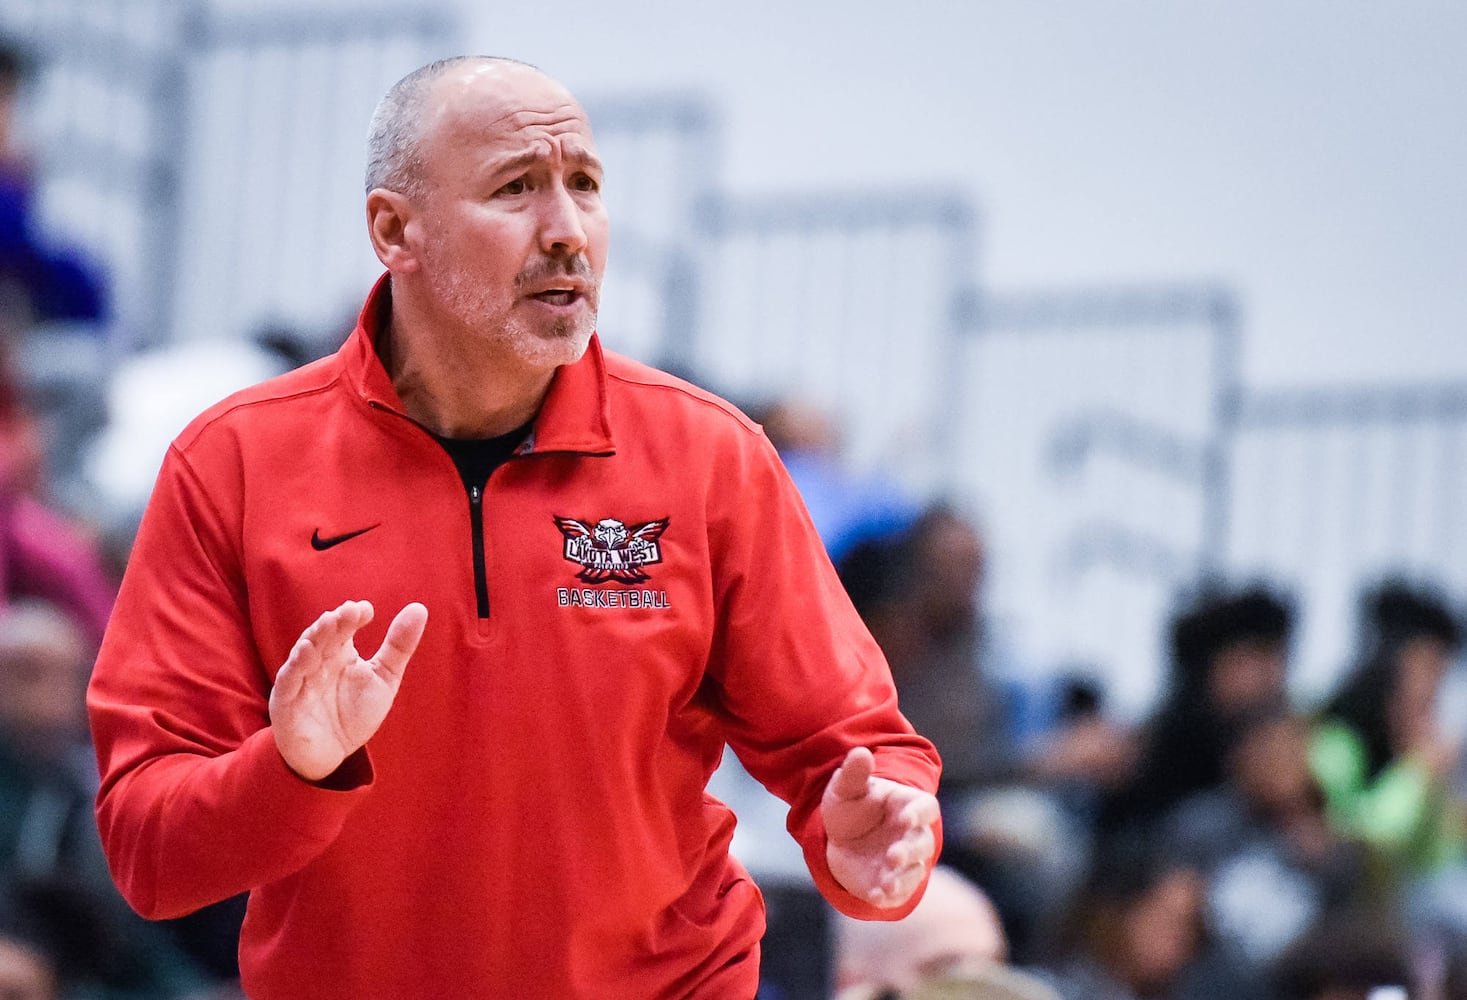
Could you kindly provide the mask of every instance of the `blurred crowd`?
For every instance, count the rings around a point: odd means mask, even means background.
[[[1167,629],[1169,662],[1164,689],[1148,718],[1133,724],[1114,718],[1092,670],[1023,668],[994,633],[982,609],[985,541],[974,519],[943,503],[902,506],[895,488],[842,472],[835,434],[800,403],[779,403],[759,414],[813,509],[851,598],[887,655],[905,715],[943,754],[944,869],[909,928],[836,924],[836,987],[843,997],[1060,997],[1066,1000],[1366,1000],[1467,998],[1467,816],[1460,745],[1442,696],[1463,641],[1462,620],[1447,595],[1421,580],[1362,580],[1352,655],[1327,698],[1304,706],[1291,696],[1292,636],[1300,608],[1282,588],[1252,580],[1204,579],[1178,591]],[[845,498],[883,496],[864,520]]]
[[[98,779],[85,721],[84,687],[113,602],[127,546],[115,547],[100,525],[60,501],[50,465],[58,445],[56,403],[36,377],[42,352],[58,332],[102,341],[110,320],[104,267],[47,230],[39,211],[34,167],[14,137],[21,87],[33,70],[24,50],[0,38],[0,995],[9,1000],[216,998],[237,995],[235,941],[243,901],[232,901],[183,920],[153,925],[134,915],[111,885],[92,814]]]
[[[1105,689],[1084,668],[1024,671],[992,632],[981,603],[985,542],[974,519],[958,507],[913,501],[887,481],[853,476],[841,463],[838,436],[820,411],[791,400],[757,412],[797,483],[855,605],[887,655],[906,716],[942,752],[945,846],[927,897],[910,919],[894,924],[858,924],[823,913],[813,949],[790,958],[772,905],[769,965],[820,964],[840,1000],[951,998],[1102,1000],[1359,1000],[1467,998],[1467,848],[1460,746],[1443,725],[1440,693],[1462,643],[1462,623],[1449,598],[1420,580],[1362,581],[1355,649],[1336,690],[1318,704],[1298,705],[1290,696],[1291,637],[1299,609],[1282,589],[1249,581],[1205,580],[1176,595],[1166,689],[1149,719],[1130,725],[1109,713]],[[27,69],[22,53],[0,43],[0,996],[17,1000],[238,997],[234,948],[244,901],[231,900],[183,920],[148,924],[126,908],[107,875],[91,812],[98,781],[83,714],[85,684],[127,553],[112,530],[59,505],[48,467],[48,424],[25,373],[33,336],[57,323],[104,326],[108,318],[104,273],[79,252],[53,241],[36,219],[32,169],[10,139],[16,93]],[[305,359],[289,336],[273,337],[258,377]],[[162,452],[139,428],[122,428],[123,443]],[[765,1000],[798,1000],[794,991],[771,980]],[[154,377],[176,385],[177,368]]]

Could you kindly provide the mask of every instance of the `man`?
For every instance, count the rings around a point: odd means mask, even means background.
[[[834,932],[837,1000],[1060,1000],[1043,980],[1008,965],[1008,943],[996,909],[980,889],[954,870],[941,865],[934,870],[922,901],[906,919],[896,922],[861,922],[837,917]]]
[[[1009,948],[1000,919],[991,901],[979,888],[949,866],[935,867],[920,905],[904,921],[878,923],[837,918],[834,931],[836,985],[840,993],[878,993],[883,990],[908,991],[927,980],[952,977],[1006,962]]]
[[[849,604],[775,455],[758,428],[718,398],[600,349],[593,330],[608,235],[599,164],[585,113],[564,88],[535,69],[509,60],[466,58],[433,64],[399,82],[373,116],[367,189],[368,232],[387,273],[368,298],[358,327],[339,354],[229,399],[199,417],[168,450],[88,695],[103,778],[97,812],[113,870],[126,896],[146,915],[169,917],[246,889],[252,893],[241,941],[242,984],[252,998],[558,997],[753,997],[763,903],[728,851],[734,817],[703,790],[727,740],[754,775],[792,804],[789,823],[826,898],[851,916],[895,920],[915,906],[938,845],[936,753],[899,716],[888,669]],[[400,609],[384,629],[374,609]]]
[[[1227,779],[1227,761],[1244,723],[1254,716],[1286,706],[1290,643],[1295,613],[1290,599],[1265,586],[1252,584],[1240,587],[1209,586],[1197,592],[1173,617],[1170,625],[1171,675],[1165,698],[1143,729],[1137,774],[1108,798],[1102,809],[1101,826],[1109,832],[1158,822],[1190,795],[1220,788]]]

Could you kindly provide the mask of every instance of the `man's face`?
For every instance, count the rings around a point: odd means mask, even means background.
[[[1237,718],[1250,710],[1280,704],[1286,696],[1287,668],[1287,650],[1283,644],[1259,639],[1243,639],[1227,645],[1215,655],[1210,665],[1207,682],[1211,703],[1218,713],[1227,718]]]
[[[919,558],[922,562],[920,591],[928,623],[941,632],[966,628],[974,622],[979,613],[978,592],[982,577],[984,553],[982,540],[975,528],[958,517],[946,518],[931,529],[922,546]]]
[[[1230,756],[1233,783],[1246,801],[1273,816],[1282,816],[1307,806],[1314,794],[1314,782],[1309,767],[1309,729],[1302,719],[1291,716],[1284,716],[1270,721],[1258,723],[1241,735]]]
[[[89,667],[84,647],[74,635],[52,632],[46,636],[18,642],[7,637],[0,644],[0,729],[42,755],[57,754],[84,737],[86,731],[85,698]]]
[[[601,197],[601,169],[585,114],[565,89],[536,71],[512,64],[489,63],[451,72],[436,82],[422,131],[420,176],[423,188],[410,229],[425,288],[435,308],[466,331],[482,337],[528,367],[549,368],[579,359],[594,329],[608,243],[608,221]]]

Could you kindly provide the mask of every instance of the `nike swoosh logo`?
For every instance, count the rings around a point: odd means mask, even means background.
[[[312,547],[317,551],[324,551],[342,543],[357,537],[381,525],[379,523],[361,529],[338,535],[323,538],[318,529],[314,530],[311,540]]]

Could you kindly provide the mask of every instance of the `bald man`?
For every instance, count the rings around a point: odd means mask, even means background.
[[[475,57],[435,62],[400,81],[381,102],[371,125],[366,204],[369,239],[386,269],[339,354],[228,398],[197,418],[168,449],[88,694],[103,782],[97,814],[116,881],[140,913],[169,918],[248,889],[251,898],[239,948],[244,988],[254,1000],[440,997],[752,998],[764,912],[758,891],[728,851],[734,817],[704,790],[727,742],[756,777],[790,804],[789,824],[826,899],[852,917],[896,920],[916,905],[939,845],[936,753],[900,716],[886,663],[850,606],[787,476],[760,429],[725,401],[601,348],[593,330],[609,240],[600,162],[584,110],[561,85],[524,63]]]
[[[941,866],[934,869],[922,901],[905,919],[888,923],[860,922],[837,916],[835,930],[837,1000],[877,1000],[881,997],[897,996],[910,1000],[1059,1000],[1058,995],[1042,980],[1006,966],[1008,946],[997,911],[982,890],[951,869]]]

